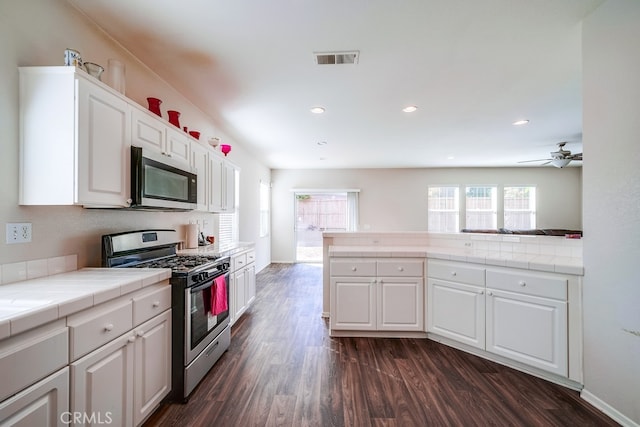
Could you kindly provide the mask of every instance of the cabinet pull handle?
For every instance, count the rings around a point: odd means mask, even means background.
[[[526,282],[522,280],[518,283],[521,287],[525,287],[526,286]]]
[[[105,332],[109,332],[113,330],[114,326],[113,324],[109,323],[104,326],[104,330]]]
[[[455,276],[458,274],[454,271],[452,271],[451,274],[451,276]]]
[[[160,302],[158,301],[154,301],[152,305],[153,308],[158,308],[160,306]]]

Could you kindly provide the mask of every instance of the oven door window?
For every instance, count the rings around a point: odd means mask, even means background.
[[[199,286],[191,290],[190,312],[191,328],[191,335],[190,339],[191,349],[195,348],[207,335],[225,320],[229,316],[228,303],[229,294],[228,289],[229,284],[227,279],[226,284],[226,302],[227,310],[213,315],[212,304],[212,300],[215,290],[213,281],[208,282],[208,286]]]

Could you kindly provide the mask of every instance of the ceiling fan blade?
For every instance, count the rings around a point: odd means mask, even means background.
[[[525,163],[532,162],[545,161],[549,161],[552,159],[539,159],[535,160],[530,160],[524,161],[520,161],[517,163]]]
[[[577,153],[570,156],[569,157],[573,160],[577,160],[582,161],[583,159],[582,153]]]
[[[546,162],[541,164],[540,166],[543,166],[551,163],[551,160]]]

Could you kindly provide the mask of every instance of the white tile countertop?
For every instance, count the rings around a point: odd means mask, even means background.
[[[145,269],[86,268],[79,270],[12,283],[0,285],[0,340],[55,320],[165,280],[171,277],[171,269]]]
[[[582,257],[577,257],[520,253],[448,247],[420,246],[342,246],[333,245],[328,248],[329,257],[416,257],[431,258],[465,262],[542,271],[578,275],[584,275]]]

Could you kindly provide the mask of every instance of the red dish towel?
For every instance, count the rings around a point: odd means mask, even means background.
[[[226,283],[225,275],[217,277],[214,281],[212,296],[211,309],[211,314],[216,315],[228,310]]]

